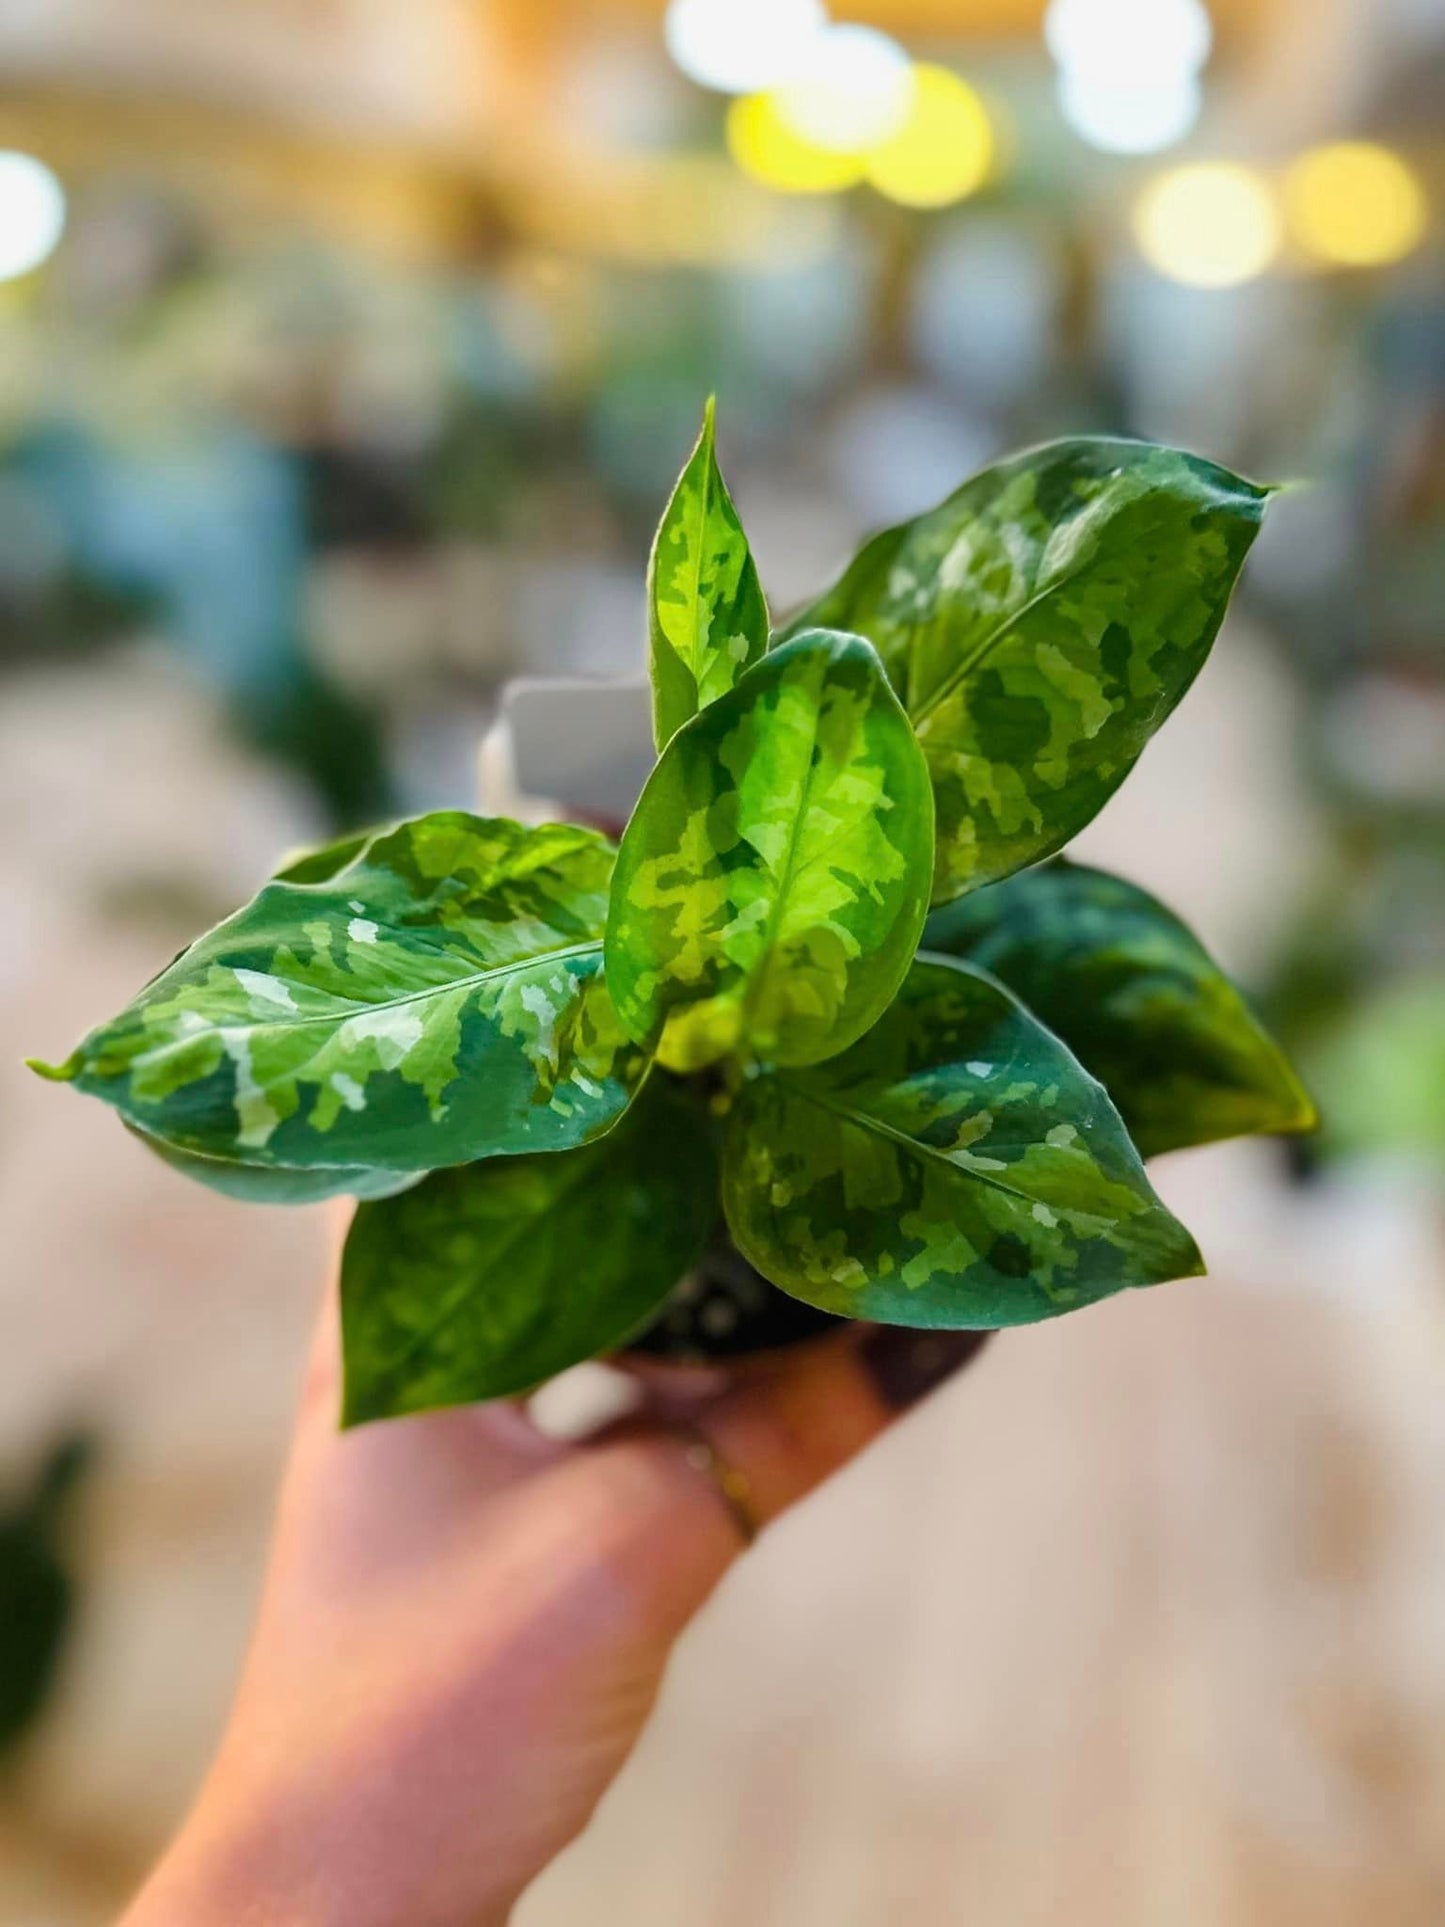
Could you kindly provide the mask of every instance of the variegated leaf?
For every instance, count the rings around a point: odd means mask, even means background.
[[[782,1063],[811,1063],[844,1048],[885,1009],[908,966],[926,910],[932,850],[932,808],[927,774],[915,740],[871,646],[858,638],[814,631],[773,652],[673,738],[648,782],[623,840],[614,877],[606,943],[608,979],[623,1023],[639,1041],[660,1037],[659,1060],[677,1070],[697,1070],[735,1052]]]
[[[745,1257],[781,1288],[832,1313],[920,1327],[989,1328],[1034,1322],[1081,1307],[1127,1287],[1153,1284],[1203,1270],[1194,1241],[1158,1200],[1109,1097],[1058,1040],[987,974],[949,960],[919,959],[888,1013],[848,1052],[821,1066],[760,1076],[746,1087],[730,1119],[724,1150],[723,1193],[729,1228]]]
[[[716,462],[714,403],[708,400],[701,436],[679,479],[659,526],[650,558],[647,583],[655,741],[661,750],[680,726],[735,683],[739,675],[766,651],[769,631],[768,612],[748,543]]]
[[[522,1392],[582,1360],[614,1350],[645,1323],[696,1259],[717,1216],[717,1173],[709,1118],[693,1095],[657,1076],[613,1132],[593,1144],[560,1155],[495,1159],[433,1174],[402,1197],[359,1207],[347,1244],[341,1279],[346,1422],[353,1423]]]
[[[112,1103],[127,1121],[180,1151],[284,1169],[425,1170],[486,1155],[573,1147],[605,1131],[623,1111],[646,1068],[646,1057],[624,1035],[602,980],[601,933],[614,850],[595,832],[555,824],[529,830],[509,821],[446,811],[414,819],[294,868],[175,960],[116,1019],[92,1032],[60,1068],[42,1069]]]
[[[1298,1132],[1314,1128],[1315,1108],[1277,1044],[1269,1037],[1240,994],[1186,927],[1149,894],[1113,875],[1057,860],[936,911],[925,928],[924,947],[971,960],[1002,979],[1108,1089],[1143,1156],[1249,1133]]]
[[[133,1135],[173,1170],[235,1200],[251,1203],[304,1205],[339,1196],[352,1196],[359,1200],[389,1197],[419,1182],[425,1173],[372,1170],[364,1167],[336,1168],[320,1166],[309,1169],[247,1164],[231,1158],[217,1158],[182,1151],[129,1125]]]
[[[1270,494],[1222,468],[1176,450],[1111,438],[1081,438],[1049,444],[984,471],[934,510],[872,539],[836,584],[796,619],[787,634],[822,624],[857,631],[874,641],[920,737],[934,785],[938,816],[934,902],[945,902],[1057,851],[1100,810],[1185,692],[1208,654]]]

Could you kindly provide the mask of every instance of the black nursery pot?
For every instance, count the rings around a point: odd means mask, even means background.
[[[808,1305],[778,1290],[737,1251],[723,1225],[719,1225],[694,1270],[679,1284],[653,1324],[629,1343],[627,1352],[671,1364],[705,1365],[729,1362],[788,1349],[833,1330],[848,1322]]]

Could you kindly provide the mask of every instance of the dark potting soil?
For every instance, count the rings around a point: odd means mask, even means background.
[[[628,1344],[627,1350],[666,1361],[701,1363],[782,1349],[816,1337],[846,1322],[780,1292],[741,1256],[722,1229],[718,1231],[693,1272],[679,1285],[652,1326]]]

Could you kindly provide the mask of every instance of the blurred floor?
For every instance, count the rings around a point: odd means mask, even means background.
[[[655,1725],[593,1828],[519,1910],[519,1927],[923,1927],[956,1920],[996,1927],[1431,1927],[1445,1916],[1445,1489],[1445,1277],[1439,1224],[1418,1201],[1357,1186],[1307,1198],[1282,1191],[1269,1146],[1200,1153],[1163,1164],[1159,1182],[1199,1234],[1216,1274],[999,1340],[971,1374],[775,1533],[729,1581],[679,1654]],[[142,655],[106,675],[13,684],[0,719],[4,1004],[0,1022],[0,1448],[7,1466],[48,1431],[80,1419],[102,1444],[83,1537],[83,1614],[56,1708],[0,1806],[0,1918],[23,1927],[93,1927],[109,1918],[177,1818],[211,1748],[245,1634],[293,1389],[325,1255],[322,1215],[238,1207],[184,1183],[139,1150],[101,1109],[43,1087],[16,1068],[22,1050],[62,1051],[87,1020],[117,1004],[210,914],[246,895],[276,849],[310,829],[294,797],[226,747],[205,702]],[[1306,834],[1279,748],[1293,723],[1276,676],[1237,632],[1089,847],[1162,888],[1235,962],[1264,942]],[[133,870],[138,849],[182,887],[176,901]]]

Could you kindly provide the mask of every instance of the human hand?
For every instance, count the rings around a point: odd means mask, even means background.
[[[218,1759],[188,1822],[122,1925],[130,1927],[480,1927],[505,1922],[523,1889],[583,1828],[644,1727],[675,1640],[752,1536],[854,1455],[891,1420],[975,1354],[985,1335],[853,1328],[731,1382],[704,1378],[702,1395],[682,1396],[646,1379],[639,1411],[581,1444],[547,1438],[518,1403],[462,1408],[338,1433],[338,1323],[333,1299],[324,1311],[302,1399],[255,1637]]]

